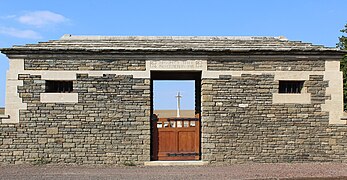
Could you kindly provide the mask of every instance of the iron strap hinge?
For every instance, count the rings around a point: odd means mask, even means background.
[[[171,157],[180,156],[197,156],[200,154],[198,153],[167,153],[167,156]]]

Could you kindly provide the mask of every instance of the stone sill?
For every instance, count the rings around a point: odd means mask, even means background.
[[[0,119],[9,119],[11,117],[8,115],[0,114]]]
[[[201,161],[153,161],[145,162],[144,165],[147,166],[199,166],[208,165],[208,163],[207,161],[203,161],[199,160]]]
[[[40,96],[40,102],[43,103],[78,103],[78,93],[41,93]]]
[[[309,93],[294,94],[278,93],[273,93],[273,98],[272,96],[273,102],[273,104],[311,104],[311,94]]]

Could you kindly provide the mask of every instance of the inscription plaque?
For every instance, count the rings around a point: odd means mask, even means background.
[[[171,70],[172,69],[183,70],[187,69],[198,70],[203,68],[203,64],[204,64],[202,60],[195,60],[177,61],[168,61],[160,60],[158,61],[150,61],[149,66],[152,69],[160,69],[164,70],[167,69]]]

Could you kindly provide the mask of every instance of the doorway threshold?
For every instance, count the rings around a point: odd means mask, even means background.
[[[144,165],[147,166],[195,166],[193,165],[200,166],[206,165],[210,164],[206,161],[148,161],[150,162],[145,162]]]

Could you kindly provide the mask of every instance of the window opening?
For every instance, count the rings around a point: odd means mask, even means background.
[[[301,93],[303,87],[304,81],[279,81],[279,93]]]
[[[57,81],[47,80],[46,82],[46,86],[45,91],[49,93],[71,93],[73,90],[73,81]]]

